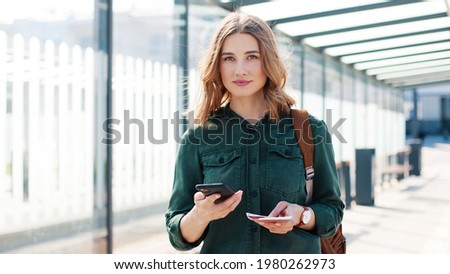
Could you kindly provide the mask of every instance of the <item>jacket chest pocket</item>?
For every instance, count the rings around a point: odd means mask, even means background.
[[[204,184],[219,183],[223,183],[229,186],[232,190],[236,191],[240,188],[241,170],[241,148],[237,148],[233,149],[222,150],[208,153],[202,155],[203,165]]]
[[[304,166],[303,160],[299,148],[296,146],[280,145],[272,145],[268,147],[267,153],[266,186],[268,190],[276,192],[285,197],[293,196],[289,194],[297,194],[300,192],[305,191]]]

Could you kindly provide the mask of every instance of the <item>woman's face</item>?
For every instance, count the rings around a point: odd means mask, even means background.
[[[256,39],[252,35],[243,33],[235,33],[230,35],[225,39],[220,56],[220,73],[222,81],[225,87],[231,94],[232,99],[235,98],[253,98],[260,97],[267,79],[267,77],[263,71],[261,56],[258,43]]]

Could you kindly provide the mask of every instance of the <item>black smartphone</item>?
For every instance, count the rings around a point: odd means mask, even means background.
[[[235,192],[232,190],[226,185],[222,183],[216,183],[214,184],[198,184],[195,186],[197,190],[208,196],[215,193],[219,193],[221,196],[219,199],[215,200],[215,204],[221,203],[234,194]]]

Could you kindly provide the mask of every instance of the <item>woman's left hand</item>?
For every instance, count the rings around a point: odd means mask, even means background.
[[[288,221],[265,221],[255,220],[258,224],[268,229],[271,233],[280,234],[285,234],[292,230],[300,222],[300,218],[304,208],[296,204],[293,204],[283,201],[277,204],[277,205],[268,216],[271,217],[277,217],[292,216],[292,219]]]

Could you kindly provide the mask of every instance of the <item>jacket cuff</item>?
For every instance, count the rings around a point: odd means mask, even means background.
[[[200,244],[204,239],[207,233],[208,229],[207,227],[205,231],[203,234],[200,238],[200,239],[193,243],[186,242],[181,234],[180,225],[181,219],[187,214],[179,214],[174,216],[173,216],[168,223],[166,228],[168,232],[170,242],[175,249],[182,251],[190,250],[200,245]]]
[[[318,204],[309,205],[309,207],[313,209],[315,216],[316,223],[315,228],[315,230],[316,234],[320,236],[325,238],[333,235],[337,229],[340,222],[333,217],[334,215],[326,211],[330,210],[325,206]],[[330,218],[334,218],[331,221]]]

